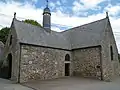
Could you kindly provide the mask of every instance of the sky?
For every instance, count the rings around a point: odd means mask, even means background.
[[[51,11],[51,18],[52,26],[52,30],[59,32],[63,31],[67,29],[85,24],[101,19],[106,17],[106,12],[108,12],[111,24],[117,45],[119,51],[120,53],[120,0],[49,0],[49,7]],[[32,19],[38,21],[42,26],[42,22],[43,16],[42,17],[43,10],[46,6],[46,0],[0,0],[0,29],[7,26],[8,27],[10,27],[12,21],[13,15],[14,17],[14,12],[16,12],[16,16],[18,20]]]

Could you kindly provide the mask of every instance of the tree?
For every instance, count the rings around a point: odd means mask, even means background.
[[[10,28],[6,27],[4,29],[3,27],[0,31],[0,41],[1,41],[5,44],[6,41],[10,30]]]
[[[7,40],[10,29],[11,28],[6,27],[4,29],[3,27],[0,31],[0,41],[2,41],[5,45],[6,40]],[[38,22],[34,20],[27,19],[23,21],[23,22],[34,25],[41,27],[42,27]]]
[[[30,24],[37,26],[42,27],[41,24],[40,25],[37,21],[33,20],[27,19],[22,22],[24,22]]]

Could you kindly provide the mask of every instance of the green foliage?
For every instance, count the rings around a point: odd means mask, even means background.
[[[11,28],[6,27],[4,29],[3,27],[0,31],[0,41],[2,41],[5,45],[6,40],[7,40],[10,29]]]
[[[0,41],[2,41],[5,45],[6,40],[7,40],[10,29],[11,28],[6,27],[4,29],[3,27],[0,31]],[[23,22],[34,25],[41,27],[42,27],[38,22],[33,20],[27,19],[23,21]]]
[[[33,20],[27,19],[22,22],[24,22],[30,24],[37,26],[42,27],[41,24],[40,25],[37,21]]]

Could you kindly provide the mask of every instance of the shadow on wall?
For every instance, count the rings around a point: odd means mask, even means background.
[[[119,72],[119,77],[120,75],[120,62],[119,65],[119,70],[118,68]]]
[[[7,67],[4,67],[0,68],[0,78],[2,78],[9,79],[8,72],[9,67],[5,66]]]
[[[6,61],[6,64],[4,64],[1,62],[0,74],[0,78],[4,78],[7,79],[11,78],[11,74],[12,64],[12,56],[13,55],[9,54]]]

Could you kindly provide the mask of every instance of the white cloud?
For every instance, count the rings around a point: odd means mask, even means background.
[[[58,10],[63,11],[63,7],[60,1],[55,1],[57,2],[49,2],[49,6],[51,10],[55,9],[57,11]]]
[[[99,4],[105,1],[106,0],[77,0],[73,2],[73,8],[72,9],[74,13],[78,13],[77,12],[79,13],[81,11],[85,11],[89,9],[97,9],[101,8],[97,5]]]
[[[119,14],[120,12],[120,4],[114,6],[110,4],[105,8],[105,11],[108,11],[110,15],[114,16]]]
[[[90,7],[95,7],[102,2],[106,0],[80,0],[81,4],[82,3],[87,7],[92,8]]]
[[[37,0],[32,0],[32,2],[37,3],[39,1]]]
[[[59,29],[61,28],[54,26],[51,28],[53,31],[61,32],[62,30]]]
[[[55,7],[55,3],[51,2],[50,1],[49,5],[51,9],[54,9]]]
[[[56,4],[60,6],[61,5],[60,1],[57,1]]]
[[[6,3],[0,2],[0,13],[4,13],[2,14],[0,14],[0,26],[1,24],[0,28],[2,28],[2,26],[10,26],[13,16],[14,12],[18,13],[17,14],[17,19],[19,20],[23,20],[24,18],[27,19],[32,19],[36,20],[40,23],[42,23],[42,17],[43,9],[39,8],[40,9],[36,8],[35,7],[35,6],[28,3],[24,4],[19,2],[20,3],[12,2],[8,2]],[[62,10],[57,10],[56,12],[52,12],[51,19],[53,24],[56,24],[60,26],[60,25],[66,27],[73,27],[88,23],[96,20],[101,19],[106,17],[105,13],[100,13],[91,15],[87,17],[79,17],[75,15],[71,16],[67,15],[69,14],[64,14],[64,13],[60,11]],[[115,36],[119,50],[120,52],[120,29],[119,31],[120,27],[119,22],[120,22],[120,18],[115,19],[117,18],[115,16],[113,17],[114,16],[110,17],[110,19],[112,26]],[[52,26],[52,30],[54,30],[59,32],[61,31],[59,27],[57,26]],[[116,12],[117,14],[119,10],[113,10],[112,14],[113,13]],[[102,0],[98,1],[100,2]],[[114,5],[113,9],[115,7]],[[7,15],[9,16],[4,16]],[[6,15],[3,15],[4,14]],[[21,17],[23,18],[20,18]]]
[[[78,26],[83,24],[91,22],[96,20],[101,19],[105,17],[105,14],[102,13],[93,15],[86,17],[80,17],[74,16],[70,17],[69,15],[65,14],[64,14],[60,11],[56,12],[53,12],[52,15],[52,21],[53,23],[67,26],[72,27]]]
[[[9,2],[6,3],[0,2],[0,13],[5,14],[6,15],[2,15],[0,14],[0,25],[8,25],[6,26],[10,25],[11,21],[13,17],[14,12],[18,13],[17,14],[17,18],[21,19],[25,19],[24,18],[27,19],[32,19],[36,20],[40,22],[42,21],[42,14],[43,10],[41,9],[37,9],[32,5],[28,3],[24,4],[23,3],[13,2],[9,3]],[[7,15],[9,16],[4,16]],[[22,18],[18,18],[21,17],[22,17]]]
[[[64,4],[67,3],[67,0],[62,0],[60,1]]]

